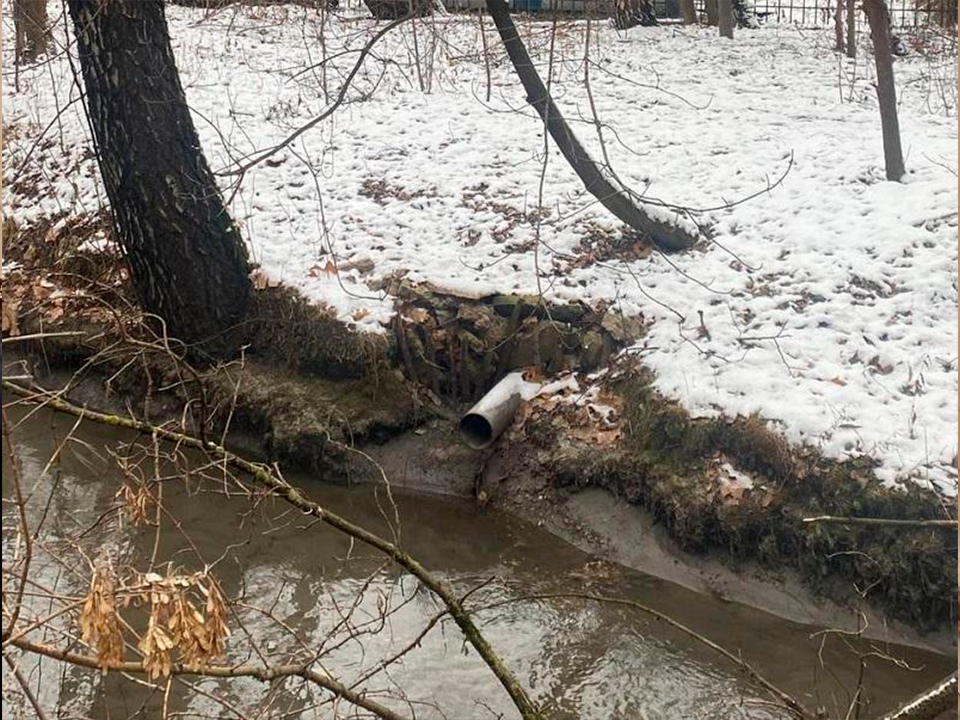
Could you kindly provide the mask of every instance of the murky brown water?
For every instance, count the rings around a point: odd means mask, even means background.
[[[347,539],[274,502],[263,501],[254,511],[246,498],[227,499],[212,490],[188,494],[180,483],[164,484],[165,507],[183,523],[190,542],[168,522],[157,540],[155,529],[92,525],[114,502],[120,474],[101,450],[134,438],[99,426],[82,427],[64,455],[58,471],[36,480],[56,442],[73,424],[73,419],[41,411],[28,418],[16,409],[11,416],[22,421],[15,434],[29,486],[36,484],[30,517],[39,519],[54,481],[60,484],[49,505],[43,536],[50,545],[87,527],[82,546],[91,554],[105,550],[142,568],[156,547],[156,557],[192,570],[217,561],[216,573],[228,595],[267,609],[315,652],[323,648],[322,666],[339,679],[351,681],[412,641],[439,607],[410,576]],[[661,610],[748,659],[764,675],[811,706],[822,705],[834,716],[845,713],[858,668],[855,654],[834,637],[821,649],[817,628],[801,626],[746,607],[695,594],[669,583],[615,566],[596,568],[586,555],[528,523],[494,513],[479,512],[472,503],[444,498],[397,496],[403,547],[464,591],[489,580],[471,599],[478,605],[493,605],[528,594],[584,590],[633,598]],[[728,663],[679,633],[627,609],[573,601],[510,602],[479,613],[484,633],[530,690],[557,718],[673,720],[782,717],[756,701],[760,697]],[[401,662],[369,685],[380,690],[403,691],[411,704],[380,698],[413,718],[510,718],[516,716],[503,691],[451,623],[440,624]],[[61,678],[53,663],[24,663],[41,697],[53,704],[59,696],[67,717],[159,717],[164,693],[115,677],[67,669]],[[253,680],[221,681],[199,680],[199,692],[174,683],[166,707],[182,717],[238,717],[202,693],[213,694],[254,718],[260,706],[262,718],[334,717],[331,706],[312,707],[326,698],[295,681],[270,686]],[[884,646],[883,651],[919,669],[909,670],[875,657],[869,659],[865,678],[870,707],[863,717],[873,717],[953,671],[956,659],[907,648]],[[392,517],[382,490],[336,487],[303,476],[295,479],[316,499],[361,524],[388,533],[381,507]],[[241,650],[245,632],[262,638],[262,651],[275,659],[297,650],[295,637],[261,613],[242,611],[230,645],[232,661],[256,660]],[[48,561],[36,576],[64,592],[85,593],[85,580]],[[328,635],[353,602],[355,625],[370,621],[377,630],[333,648],[345,635]],[[9,458],[3,453],[4,556],[16,517],[9,503]],[[383,607],[397,608],[383,623],[376,620]],[[353,709],[341,703],[337,710],[348,718]]]

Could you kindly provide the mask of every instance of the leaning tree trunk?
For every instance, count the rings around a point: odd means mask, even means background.
[[[245,319],[252,298],[247,253],[240,234],[226,209],[200,145],[179,78],[171,46],[162,0],[67,0],[73,22],[98,161],[122,249],[130,265],[131,278],[142,307],[165,321],[167,334],[191,345],[194,350],[220,356],[230,354],[241,341],[240,325]]]
[[[856,47],[856,0],[846,0],[847,37],[846,44],[846,56],[852,59],[856,57],[857,50]]]
[[[888,180],[899,181],[905,173],[900,136],[889,29],[890,24],[886,4],[881,0],[864,0],[863,6],[869,23],[877,71],[877,93],[880,110],[886,174]]]
[[[697,17],[694,0],[680,0],[680,5],[682,16],[682,20],[683,24],[697,24]]]
[[[631,193],[608,177],[582,146],[565,120],[544,85],[518,33],[505,0],[486,0],[486,7],[494,22],[512,64],[525,90],[527,102],[538,112],[547,130],[570,165],[584,184],[586,189],[611,213],[634,230],[648,234],[658,244],[669,249],[679,250],[691,247],[699,239],[676,224],[653,217],[635,202]]]
[[[656,26],[658,23],[650,0],[616,0],[615,6],[614,25],[618,30],[623,30],[638,26]]]
[[[732,0],[718,0],[717,4],[718,8],[718,23],[720,36],[733,40],[733,15]]]
[[[48,29],[47,0],[14,0],[13,9],[13,16],[15,28],[15,56],[18,63],[31,61],[46,52],[49,34]]]

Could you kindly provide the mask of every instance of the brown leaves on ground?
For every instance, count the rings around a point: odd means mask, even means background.
[[[599,385],[582,385],[575,374],[568,374],[545,384],[546,389],[552,385],[555,389],[522,403],[517,413],[517,418],[510,432],[511,439],[518,440],[525,436],[527,426],[546,420],[567,438],[575,439],[597,446],[615,445],[622,437],[621,421],[623,405],[622,398]],[[540,381],[536,369],[529,369],[523,374],[527,381]]]
[[[149,607],[146,628],[135,644],[151,679],[170,676],[174,661],[193,667],[203,667],[224,654],[226,639],[231,635],[227,622],[227,605],[216,580],[207,573],[181,574],[170,571],[165,577],[156,573],[136,574],[130,584],[118,587],[114,572],[109,563],[100,563],[94,571],[90,589],[81,612],[80,625],[83,640],[96,650],[101,667],[106,670],[123,661],[124,640],[120,625],[128,625],[129,618],[121,619],[120,608],[132,605]]]
[[[774,500],[774,491],[762,484],[762,479],[738,470],[724,455],[718,455],[711,458],[707,466],[707,479],[720,503],[729,507],[737,507],[747,501],[766,509]]]

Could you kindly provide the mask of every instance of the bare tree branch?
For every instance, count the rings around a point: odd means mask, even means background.
[[[384,720],[407,720],[405,717],[351,689],[325,674],[301,665],[286,665],[270,667],[251,664],[196,666],[177,663],[171,666],[170,676],[187,675],[223,678],[249,677],[266,682],[288,677],[300,677],[348,701],[373,713]],[[11,644],[22,650],[90,669],[137,674],[148,674],[149,670],[143,662],[115,662],[104,665],[98,657],[77,653],[53,646],[34,642],[20,637]]]

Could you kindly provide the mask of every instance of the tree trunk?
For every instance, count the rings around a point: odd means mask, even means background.
[[[619,30],[625,30],[637,26],[656,26],[658,23],[650,0],[616,0],[614,19],[614,26]]]
[[[710,26],[717,26],[719,21],[718,0],[705,0],[705,8],[707,16],[707,24]]]
[[[49,35],[48,29],[47,0],[14,0],[15,50],[17,62],[30,62],[46,52]]]
[[[203,154],[179,78],[171,46],[162,0],[68,0],[85,88],[97,158],[121,246],[130,266],[131,278],[143,309],[163,319],[168,335],[189,343],[196,354],[226,355],[237,349],[251,298],[247,253],[239,231],[228,213]]]
[[[843,14],[844,0],[838,0],[834,19],[835,41],[835,51],[841,53],[845,51],[844,43]]]
[[[524,46],[504,0],[486,0],[486,7],[494,22],[512,64],[525,90],[527,102],[534,107],[542,119],[548,131],[567,161],[578,175],[588,191],[611,213],[634,230],[648,234],[657,244],[673,250],[690,248],[699,239],[676,224],[655,218],[635,203],[631,195],[625,188],[616,186],[592,159],[576,137],[550,96]]]
[[[877,92],[881,119],[886,175],[887,180],[899,181],[905,173],[900,137],[892,57],[889,33],[889,19],[886,4],[881,0],[864,0],[863,6],[869,23],[877,71]]]
[[[759,20],[753,7],[748,4],[747,0],[732,0],[733,14],[736,27],[741,28],[759,28]]]
[[[718,0],[717,4],[718,10],[718,23],[720,36],[733,40],[733,15],[732,0]]]
[[[856,0],[846,0],[847,37],[846,46],[846,53],[849,58],[855,58],[857,53],[856,48]]]
[[[683,24],[697,24],[697,17],[694,2],[694,0],[680,0],[680,6],[683,20]]]

